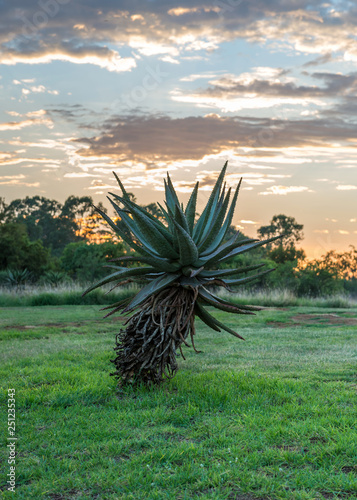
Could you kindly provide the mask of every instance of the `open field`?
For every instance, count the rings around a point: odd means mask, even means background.
[[[16,390],[17,418],[16,496],[6,490],[6,475],[9,471],[5,412],[2,412],[2,431],[0,491],[3,498],[64,500],[69,499],[191,499],[268,500],[357,499],[357,307],[339,308],[287,307],[262,311],[253,317],[237,317],[215,311],[215,315],[230,326],[238,328],[247,341],[241,341],[224,332],[215,333],[198,321],[196,345],[203,353],[195,354],[192,349],[185,348],[186,361],[181,361],[178,376],[155,390],[128,388],[118,393],[115,380],[111,377],[114,337],[121,324],[120,319],[104,320],[98,306],[0,308],[0,343],[1,404],[6,408],[8,387]]]

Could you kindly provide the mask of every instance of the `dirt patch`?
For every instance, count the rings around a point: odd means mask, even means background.
[[[351,495],[352,494],[356,493],[351,491],[346,491],[344,492],[340,491],[337,493],[335,493],[323,491],[319,494],[325,499],[344,499]]]
[[[348,316],[349,317],[344,317],[337,314],[327,313],[309,314],[305,314],[301,313],[291,317],[289,322],[269,321],[265,324],[278,328],[284,328],[298,326],[314,325],[329,326],[352,326],[357,325],[357,318]]]
[[[294,324],[286,322],[272,321],[268,321],[267,320],[266,325],[276,328],[285,328],[293,326],[295,326]]]
[[[82,324],[80,323],[43,323],[45,324],[31,325],[10,325],[2,327],[2,329],[7,330],[14,329],[22,331],[22,330],[37,329],[45,327],[61,328],[64,326],[82,326]]]
[[[318,324],[339,325],[357,325],[357,318],[345,317],[340,316],[337,314],[326,313],[324,314],[299,314],[290,318],[295,322],[302,324]]]
[[[0,329],[7,330],[13,329],[20,330],[36,329],[48,327],[56,328],[77,327],[84,327],[82,326],[89,323],[92,324],[97,324],[101,323],[104,324],[103,320],[86,320],[79,322],[47,323],[43,323],[35,325],[9,325],[1,327]],[[109,319],[111,320],[106,320],[106,323],[122,321],[127,318],[123,316],[119,316]]]
[[[327,441],[328,440],[323,437],[319,436],[313,436],[308,440],[312,443],[319,442],[326,443]]]
[[[355,466],[343,466],[341,469],[342,472],[347,474],[351,472],[355,474],[357,474],[357,465],[353,465]]]

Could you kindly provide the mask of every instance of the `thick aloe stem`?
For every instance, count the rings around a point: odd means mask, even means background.
[[[194,323],[194,306],[197,294],[193,290],[180,287],[171,287],[150,298],[144,305],[141,310],[132,316],[127,322],[126,329],[119,332],[116,336],[116,357],[113,361],[116,371],[112,375],[118,378],[120,385],[137,382],[143,382],[147,384],[158,384],[168,378],[172,378],[178,369],[177,357],[179,350],[183,357],[182,344],[189,346],[186,340],[190,334],[193,347]]]

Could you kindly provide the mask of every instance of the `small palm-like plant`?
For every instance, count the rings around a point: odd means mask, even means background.
[[[238,232],[226,242],[225,237],[231,225],[241,181],[236,188],[230,205],[231,189],[227,189],[223,182],[227,166],[226,162],[211,193],[205,208],[199,218],[195,221],[198,184],[197,182],[185,208],[179,201],[169,176],[165,181],[165,208],[159,204],[161,218],[157,218],[132,201],[118,177],[114,173],[122,192],[122,196],[110,193],[113,199],[109,199],[119,217],[115,223],[102,210],[96,209],[113,229],[138,255],[113,259],[122,263],[136,263],[137,267],[106,266],[114,269],[113,273],[87,289],[85,293],[105,284],[115,282],[114,288],[129,283],[138,283],[144,285],[134,297],[114,304],[104,309],[113,309],[107,316],[117,312],[132,314],[126,322],[126,328],[116,335],[115,375],[123,383],[137,381],[148,383],[159,383],[166,377],[172,377],[178,368],[177,361],[178,352],[182,354],[182,344],[187,345],[190,337],[194,350],[195,316],[199,317],[206,325],[218,332],[224,330],[241,339],[239,334],[219,321],[206,310],[205,306],[213,306],[221,310],[237,314],[253,314],[257,307],[233,304],[215,295],[208,287],[223,287],[230,291],[232,286],[243,285],[270,271],[260,272],[252,276],[243,276],[247,272],[260,268],[263,264],[235,269],[218,269],[221,264],[236,256],[276,239],[272,238],[264,241],[253,239],[238,239]]]
[[[63,283],[63,282],[68,281],[68,277],[64,272],[48,271],[47,271],[42,278],[41,282],[45,284],[52,285],[50,286],[56,287]]]
[[[5,279],[5,282],[9,285],[16,288],[17,291],[20,287],[24,287],[32,278],[32,273],[27,269],[7,269],[7,272],[6,270],[7,275]]]

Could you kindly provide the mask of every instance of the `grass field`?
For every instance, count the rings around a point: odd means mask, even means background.
[[[357,499],[357,307],[345,309],[294,307],[264,310],[253,317],[237,317],[215,312],[219,319],[236,328],[246,339],[245,343],[225,333],[211,331],[198,321],[196,345],[203,353],[195,354],[192,349],[185,348],[186,361],[181,360],[178,376],[155,390],[127,388],[118,393],[114,378],[109,376],[112,366],[114,336],[121,324],[119,319],[103,320],[98,306],[0,308],[1,381],[2,427],[0,498],[63,500],[68,499],[191,499],[268,500]],[[16,429],[17,443],[15,495],[7,490],[8,456],[6,414],[8,388],[16,389]]]

